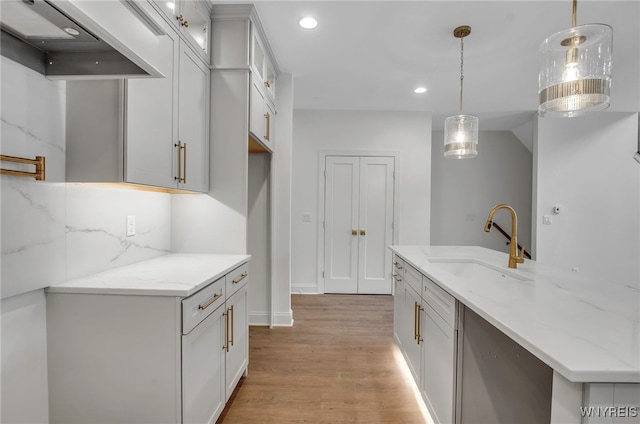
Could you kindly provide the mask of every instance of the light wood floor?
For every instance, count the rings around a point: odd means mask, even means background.
[[[292,306],[295,322],[292,328],[250,327],[250,359],[248,376],[241,381],[218,422],[226,424],[273,423],[394,423],[425,423],[411,387],[402,374],[393,353],[393,300],[391,296],[359,295],[292,295]]]

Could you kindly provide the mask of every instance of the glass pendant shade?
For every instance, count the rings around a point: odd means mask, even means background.
[[[444,129],[444,156],[450,158],[463,159],[476,157],[478,153],[477,149],[479,120],[478,117],[471,115],[456,115],[445,118]]]
[[[575,117],[588,112],[606,109],[610,103],[611,68],[612,58],[612,28],[605,24],[588,24],[573,27],[550,36],[541,43],[539,51],[540,66],[539,71],[539,115],[549,117]]]

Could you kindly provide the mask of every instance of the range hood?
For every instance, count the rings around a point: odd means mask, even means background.
[[[87,78],[118,78],[163,76],[140,52],[150,53],[151,60],[157,52],[157,37],[162,34],[134,3],[114,0],[81,1],[59,0],[0,0],[1,54],[30,68],[52,79]],[[127,46],[126,40],[118,40],[106,27],[121,19],[121,25],[131,24],[125,30],[115,26],[127,39],[127,34],[148,39],[149,43],[145,45],[140,44],[137,53]]]

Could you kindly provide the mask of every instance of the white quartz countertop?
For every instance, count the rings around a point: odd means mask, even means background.
[[[169,254],[140,262],[68,281],[47,287],[47,292],[56,293],[68,293],[173,296],[185,297],[192,294],[236,268],[250,259],[250,255],[189,254]]]
[[[640,288],[609,281],[590,280],[570,271],[564,271],[527,260],[515,270],[507,268],[508,254],[480,247],[464,246],[390,246],[392,250],[456,298],[570,381],[581,382],[640,383]],[[455,275],[443,266],[442,262],[462,262],[466,261],[487,264],[509,275],[523,279],[481,277],[474,275],[467,277]]]

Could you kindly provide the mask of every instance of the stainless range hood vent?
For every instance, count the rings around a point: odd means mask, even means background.
[[[0,23],[1,35],[0,54],[24,65],[48,77],[63,76],[67,77],[80,76],[98,77],[103,76],[148,76],[149,74],[111,46],[92,33],[87,28],[58,9],[52,1],[44,0],[0,0]]]

